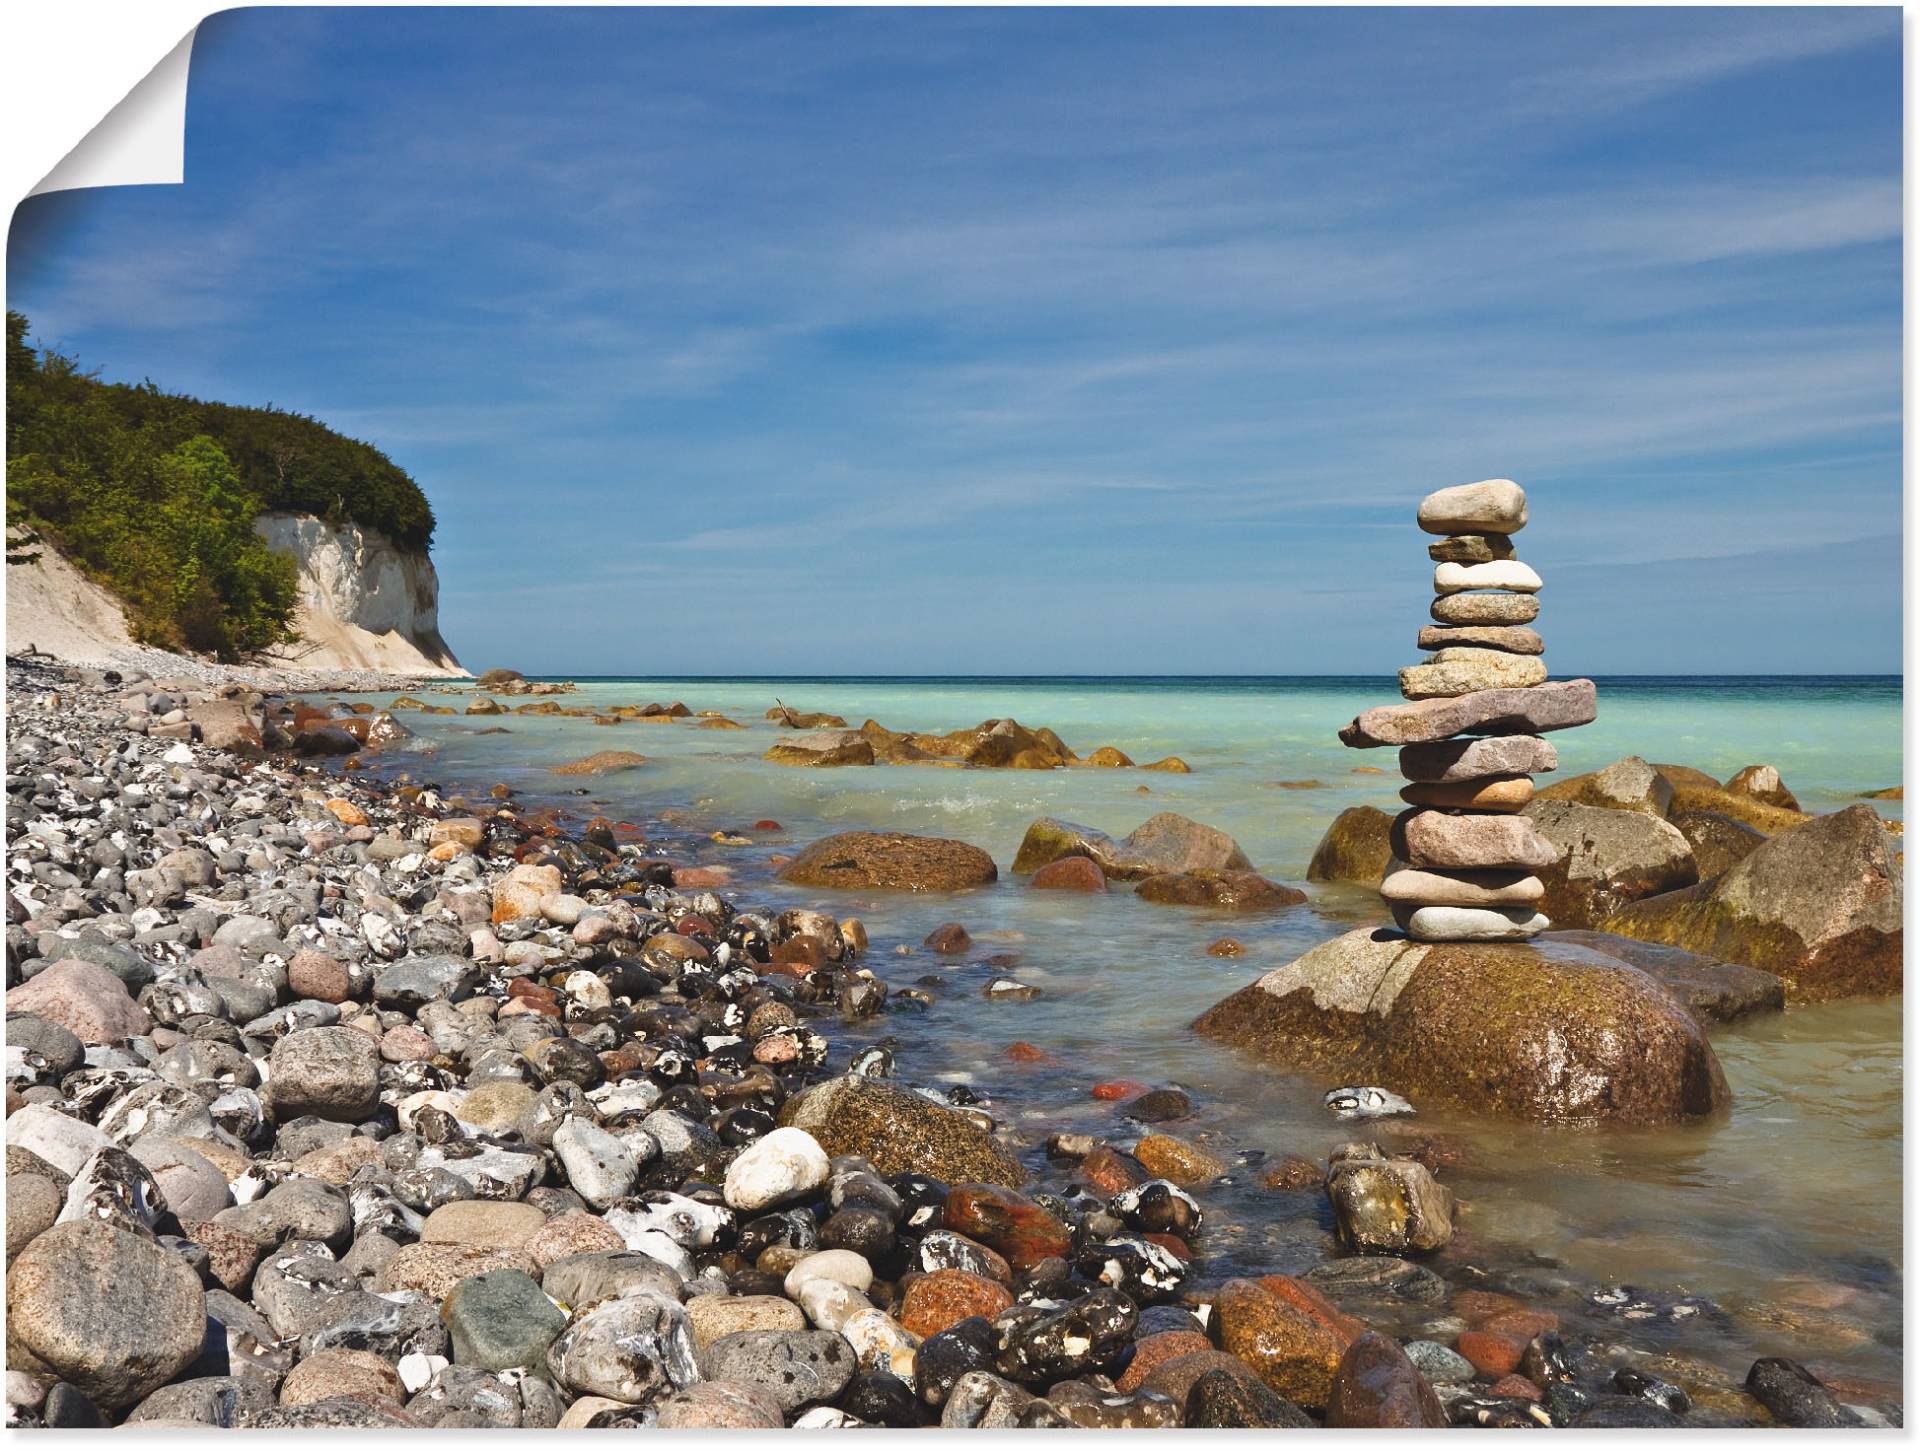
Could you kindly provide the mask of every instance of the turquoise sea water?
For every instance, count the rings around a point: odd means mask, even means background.
[[[1311,888],[1309,906],[1257,919],[1143,905],[1122,889],[1100,898],[1029,892],[1006,873],[1025,827],[1037,815],[1058,815],[1120,835],[1157,811],[1173,810],[1230,831],[1264,873],[1297,884],[1328,821],[1351,804],[1396,808],[1396,786],[1393,752],[1345,750],[1334,732],[1360,709],[1398,698],[1390,679],[582,679],[565,705],[670,702],[726,713],[746,730],[703,730],[691,721],[596,726],[583,718],[404,716],[419,740],[383,766],[475,794],[503,781],[525,802],[638,822],[678,861],[728,866],[745,903],[826,906],[869,923],[874,971],[900,987],[930,977],[935,1007],[836,1032],[837,1043],[894,1035],[902,1074],[930,1082],[966,1081],[1035,1146],[1063,1126],[1124,1138],[1127,1124],[1086,1092],[1097,1080],[1122,1076],[1186,1086],[1203,1108],[1187,1131],[1225,1151],[1320,1154],[1352,1135],[1320,1107],[1326,1084],[1276,1076],[1185,1030],[1192,1018],[1229,992],[1350,926],[1384,920],[1377,898],[1354,888]],[[1455,1259],[1546,1295],[1569,1319],[1614,1333],[1632,1350],[1697,1356],[1738,1377],[1756,1354],[1783,1354],[1868,1375],[1897,1377],[1900,1365],[1902,1024],[1898,999],[1803,1008],[1716,1031],[1714,1041],[1736,1098],[1732,1114],[1716,1123],[1650,1133],[1544,1132],[1423,1114],[1421,1126],[1457,1136],[1467,1156],[1445,1175],[1462,1200]],[[1726,776],[1752,762],[1774,763],[1807,811],[1827,811],[1903,779],[1900,678],[1600,678],[1600,719],[1556,736],[1564,776],[1632,754]],[[759,759],[786,732],[762,718],[774,701],[903,730],[947,731],[1003,715],[1056,730],[1080,755],[1113,744],[1141,763],[1174,753],[1194,767],[1187,776],[1129,770],[989,771],[920,766],[806,770]],[[835,829],[885,828],[958,837],[991,852],[1004,874],[992,888],[939,900],[883,894],[833,900],[774,881],[769,858]],[[1324,1255],[1326,1219],[1313,1200],[1274,1196],[1249,1173],[1209,1194],[1211,1270],[1300,1268]],[[1660,1296],[1705,1296],[1712,1312],[1679,1324],[1624,1324],[1580,1308],[1592,1286],[1620,1283]],[[551,775],[550,767],[608,747],[645,753],[646,767],[588,781]],[[944,920],[965,922],[979,948],[959,962],[907,950]],[[1027,1004],[986,1003],[987,953],[1044,993]],[[1003,1056],[1015,1039],[1040,1044],[1055,1060],[1021,1068]],[[1225,932],[1247,945],[1244,958],[1210,958],[1204,947]],[[709,840],[713,831],[748,836],[746,847]],[[1901,801],[1874,801],[1883,816],[1900,819]]]

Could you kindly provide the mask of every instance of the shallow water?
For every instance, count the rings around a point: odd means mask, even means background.
[[[1121,835],[1158,810],[1174,810],[1230,831],[1265,873],[1296,884],[1327,822],[1350,804],[1396,807],[1395,787],[1392,752],[1344,750],[1333,732],[1360,708],[1395,698],[1381,680],[1181,680],[1161,681],[586,680],[566,704],[672,702],[729,713],[746,731],[632,721],[609,729],[580,719],[404,716],[425,749],[387,762],[454,791],[507,782],[525,799],[647,824],[679,860],[730,865],[748,904],[827,903],[771,879],[766,859],[833,829],[886,828],[959,837],[989,850],[1005,873],[1028,821],[1050,813]],[[1631,1346],[1700,1358],[1740,1377],[1756,1354],[1789,1354],[1822,1366],[1897,1380],[1900,1370],[1902,1017],[1898,999],[1795,1009],[1714,1032],[1735,1105],[1724,1121],[1665,1131],[1541,1131],[1426,1114],[1412,1123],[1457,1140],[1462,1160],[1442,1173],[1461,1199],[1460,1234],[1441,1266],[1456,1282],[1512,1285]],[[1310,888],[1311,905],[1260,919],[1148,907],[1120,889],[1103,898],[1029,892],[1006,876],[996,886],[955,898],[837,897],[832,910],[868,921],[874,970],[898,986],[934,977],[935,1006],[838,1033],[839,1042],[895,1035],[901,1074],[924,1081],[967,1081],[1037,1146],[1063,1127],[1124,1136],[1128,1125],[1086,1089],[1114,1076],[1186,1086],[1203,1111],[1178,1129],[1234,1154],[1297,1152],[1316,1158],[1356,1132],[1331,1120],[1319,1100],[1330,1084],[1273,1076],[1185,1028],[1217,999],[1349,926],[1384,920],[1376,897],[1354,888]],[[1753,761],[1776,764],[1807,810],[1831,810],[1902,779],[1899,679],[1601,680],[1601,719],[1556,737],[1564,775],[1595,768],[1630,752],[1727,776]],[[979,771],[926,766],[799,770],[758,759],[783,732],[762,718],[775,701],[899,729],[950,730],[1003,714],[1056,729],[1081,755],[1111,743],[1141,762],[1176,753],[1195,768],[1191,776],[1121,770]],[[1268,1193],[1252,1165],[1209,1194],[1208,1272],[1305,1268],[1325,1255],[1327,1222],[1318,1197]],[[582,784],[546,767],[614,746],[647,754],[646,768]],[[979,947],[963,961],[891,953],[947,919],[964,921]],[[1015,954],[1014,975],[1045,990],[1034,1002],[990,1004],[979,996],[993,953]],[[1587,1302],[1593,1288],[1625,1284],[1658,1313],[1633,1320]],[[1046,1048],[1053,1063],[1016,1066],[1003,1053],[1017,1039]],[[1203,949],[1225,932],[1247,945],[1245,957],[1219,960]],[[744,848],[706,839],[724,827],[754,839]],[[1903,803],[1879,800],[1874,809],[1899,820]],[[779,833],[746,830],[763,817],[782,823]],[[1428,1310],[1393,1328],[1415,1331]]]

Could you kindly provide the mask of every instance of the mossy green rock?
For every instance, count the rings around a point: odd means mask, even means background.
[[[1900,868],[1878,816],[1863,804],[1829,815],[1815,817],[1768,840],[1714,880],[1633,903],[1607,917],[1600,926],[1611,934],[1670,945],[1761,969],[1785,979],[1788,1001],[1807,1002],[1903,990],[1903,886]]]
[[[1019,1188],[1026,1182],[1026,1173],[1012,1153],[960,1113],[873,1078],[849,1075],[817,1085],[789,1101],[780,1116],[783,1124],[808,1130],[830,1156],[857,1155],[867,1158],[884,1177],[915,1171],[950,1183],[976,1182]]]
[[[542,1365],[549,1345],[567,1326],[567,1317],[526,1273],[518,1270],[498,1270],[466,1278],[458,1283],[443,1303],[442,1318],[449,1330],[455,1363],[495,1370]]]
[[[1717,1059],[1694,1018],[1650,975],[1621,961],[1569,944],[1421,944],[1388,930],[1362,928],[1323,944],[1215,1005],[1193,1025],[1203,1034],[1257,1053],[1277,1068],[1326,1082],[1356,1079],[1390,1088],[1421,1104],[1548,1123],[1662,1124],[1713,1114],[1726,1108],[1729,1094]]]
[[[1307,871],[1307,880],[1315,882],[1340,881],[1375,887],[1382,881],[1392,854],[1390,834],[1394,816],[1374,806],[1355,806],[1342,811],[1330,826],[1315,851]]]

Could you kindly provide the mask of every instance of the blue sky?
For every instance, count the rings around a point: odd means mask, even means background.
[[[467,664],[553,672],[1123,673],[1383,671],[1412,660],[1429,584],[1412,506],[1431,487],[1504,474],[1529,488],[1534,517],[1520,550],[1548,580],[1541,622],[1554,672],[1898,671],[1901,658],[1900,14],[1898,10],[257,10],[222,13],[200,29],[189,88],[186,186],[105,189],[32,199],[13,219],[7,293],[44,339],[114,377],[307,412],[384,448],[432,497],[445,634]]]

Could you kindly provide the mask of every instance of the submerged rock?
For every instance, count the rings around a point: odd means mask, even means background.
[[[1564,944],[1420,944],[1392,932],[1361,929],[1332,940],[1225,999],[1196,1020],[1198,1032],[1253,1051],[1281,1070],[1360,1076],[1417,1098],[1473,1111],[1547,1122],[1667,1123],[1719,1112],[1729,1097],[1718,1062],[1697,1024],[1652,977],[1616,959]]]
[[[1203,907],[1245,913],[1277,910],[1307,902],[1305,893],[1248,871],[1200,871],[1149,877],[1138,885],[1135,895],[1155,904]]]
[[[1357,806],[1344,809],[1335,819],[1316,848],[1307,870],[1306,879],[1311,882],[1345,881],[1374,888],[1382,881],[1393,857],[1390,835],[1394,817],[1374,806]]]
[[[850,1075],[815,1086],[789,1101],[782,1115],[783,1123],[808,1131],[829,1155],[859,1155],[883,1175],[922,1173],[949,1183],[975,1181],[1018,1188],[1026,1182],[1026,1173],[1014,1156],[966,1116],[914,1093],[864,1075]]]

